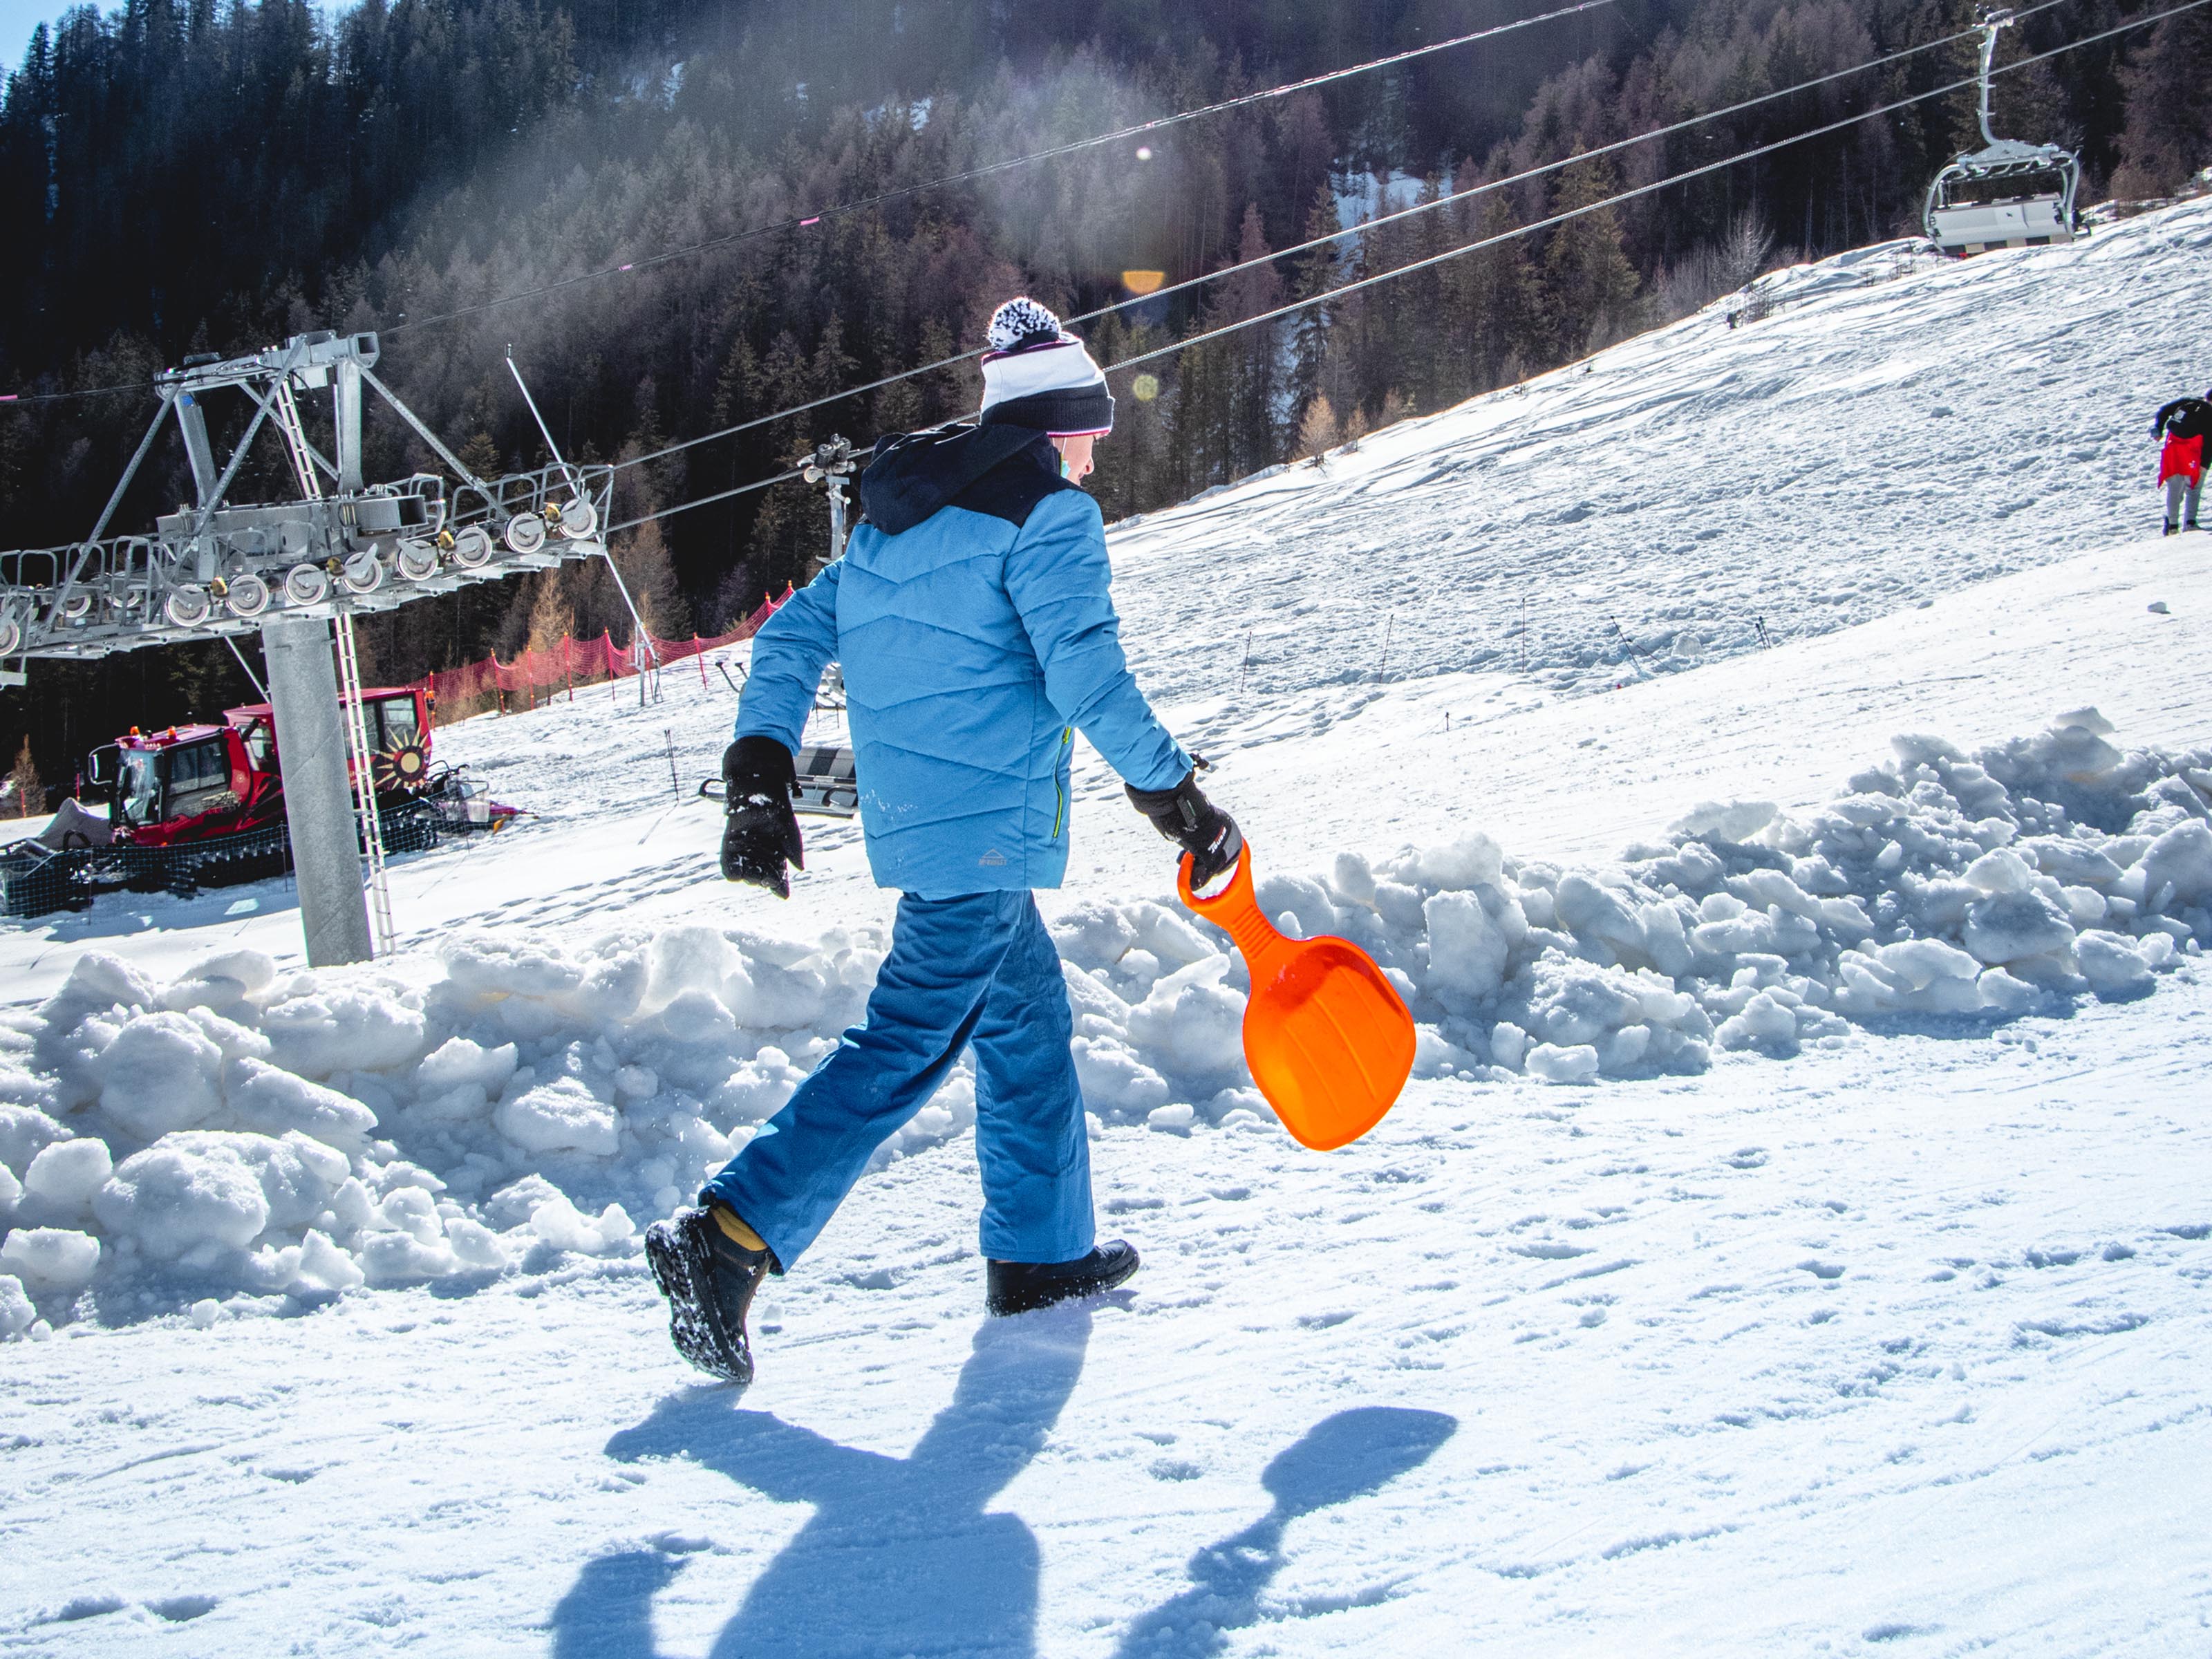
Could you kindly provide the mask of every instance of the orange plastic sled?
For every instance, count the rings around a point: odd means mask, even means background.
[[[1255,899],[1248,844],[1226,890],[1212,898],[1197,896],[1190,884],[1191,859],[1183,855],[1177,877],[1181,896],[1194,912],[1228,931],[1244,956],[1253,985],[1243,1029],[1245,1055],[1255,1081],[1294,1139],[1316,1151],[1348,1145],[1376,1125],[1395,1103],[1410,1073],[1415,1051],[1415,1023],[1400,996],[1370,957],[1347,940],[1326,935],[1304,941],[1287,939],[1269,922]]]

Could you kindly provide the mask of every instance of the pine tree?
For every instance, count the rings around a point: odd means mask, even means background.
[[[2212,85],[2208,85],[2204,66],[2212,60],[2212,18],[2202,9],[2168,18],[2155,27],[2136,64],[2122,73],[2126,93],[2126,125],[2118,144],[2124,162],[2113,179],[2114,194],[2140,198],[2172,193],[2192,173],[2212,161]]]
[[[1528,359],[1534,346],[1540,300],[1539,282],[1529,259],[1528,238],[1509,234],[1517,228],[1518,220],[1504,191],[1492,191],[1483,206],[1478,240],[1493,244],[1452,263],[1464,272],[1460,325],[1468,343],[1472,390],[1487,390],[1517,377],[1511,367]]]
[[[1553,229],[1545,252],[1542,300],[1553,361],[1571,360],[1615,337],[1626,327],[1628,307],[1639,282],[1624,252],[1618,215],[1611,206],[1591,208],[1617,190],[1616,176],[1603,159],[1571,166],[1561,173],[1553,209],[1554,215],[1592,208]]]
[[[1338,285],[1341,244],[1320,240],[1334,236],[1340,228],[1335,195],[1324,178],[1309,204],[1301,241],[1322,243],[1295,258],[1291,274],[1291,297],[1302,301],[1316,299]],[[1327,353],[1329,318],[1328,305],[1320,302],[1296,313],[1291,324],[1291,341],[1290,397],[1301,408],[1319,394],[1322,367]]]

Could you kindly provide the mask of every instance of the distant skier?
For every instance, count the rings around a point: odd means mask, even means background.
[[[1017,297],[991,318],[980,420],[886,441],[858,483],[863,517],[845,552],[761,629],[723,770],[729,798],[722,874],[789,896],[786,865],[804,868],[793,801],[795,747],[826,665],[842,665],[869,863],[879,884],[901,890],[893,938],[863,1019],[688,1208],[647,1230],[647,1253],[680,1352],[704,1371],[742,1383],[753,1375],[745,1314],[763,1275],[785,1272],[811,1244],[879,1146],[930,1098],[964,1048],[974,1048],[988,1311],[1012,1314],[1113,1287],[1136,1271],[1138,1255],[1123,1240],[1095,1247],[1087,1127],[1071,1048],[1073,1022],[1058,956],[1030,891],[1060,884],[1067,860],[1071,747],[1079,728],[1122,775],[1137,808],[1192,855],[1201,886],[1233,865],[1243,844],[1236,824],[1197,788],[1194,759],[1161,726],[1125,665],[1100,513],[1079,486],[1113,419],[1113,400],[1087,349],[1042,305]]]
[[[2163,534],[2172,536],[2179,531],[2197,531],[2200,493],[2212,437],[2212,389],[2203,398],[2184,396],[2160,409],[2154,421],[2153,437],[2165,436],[2158,479],[2167,493]]]

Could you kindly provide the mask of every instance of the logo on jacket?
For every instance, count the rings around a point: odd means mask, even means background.
[[[988,849],[978,859],[979,866],[994,867],[1004,866],[1007,862],[1006,857],[994,848]]]

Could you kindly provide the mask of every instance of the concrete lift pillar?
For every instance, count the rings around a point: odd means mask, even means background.
[[[373,950],[329,619],[287,615],[264,622],[261,631],[308,965],[319,968],[372,959]]]

